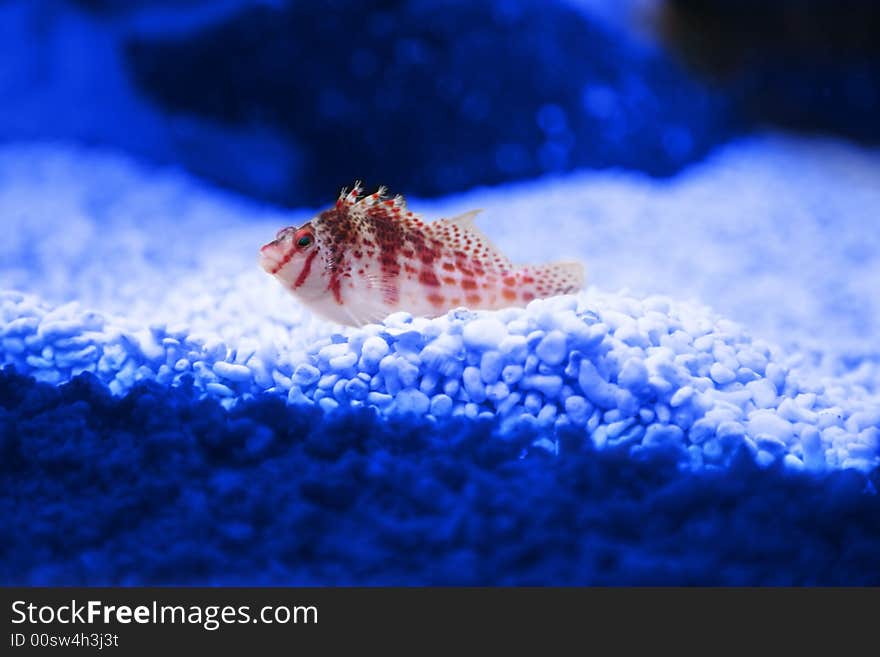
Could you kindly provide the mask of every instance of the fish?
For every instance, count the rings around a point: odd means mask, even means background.
[[[311,311],[336,323],[358,327],[379,322],[396,311],[406,311],[415,316],[437,317],[461,306],[474,310],[492,310],[510,306],[524,306],[533,299],[572,293],[584,287],[584,266],[578,262],[558,262],[540,265],[514,265],[474,223],[479,210],[429,222],[408,209],[403,195],[389,197],[384,187],[366,195],[360,181],[350,189],[343,188],[335,204],[299,226],[289,226],[278,231],[274,239],[260,248],[259,264]]]

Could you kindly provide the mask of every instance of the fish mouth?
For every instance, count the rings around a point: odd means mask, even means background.
[[[292,258],[294,249],[292,248],[291,238],[297,228],[291,226],[279,230],[274,240],[262,246],[260,250],[259,263],[262,268],[269,273],[274,275]]]
[[[273,275],[278,272],[288,259],[286,256],[285,249],[280,245],[277,239],[261,247],[259,257],[259,265],[268,273]]]

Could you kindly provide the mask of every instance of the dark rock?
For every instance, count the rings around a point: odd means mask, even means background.
[[[284,186],[273,191],[275,199],[294,204],[329,202],[340,187],[358,178],[410,194],[433,195],[582,167],[628,167],[659,175],[671,174],[731,134],[732,124],[723,100],[692,81],[670,58],[608,32],[563,3],[534,1],[525,3],[387,0],[377,3],[338,0],[326,3],[293,3],[281,9],[263,6],[247,8],[223,23],[176,39],[131,39],[126,50],[132,73],[140,87],[169,113],[192,115],[241,130],[269,130],[294,152],[300,163]]]

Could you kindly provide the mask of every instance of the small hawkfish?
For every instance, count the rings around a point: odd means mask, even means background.
[[[274,240],[260,248],[260,264],[311,310],[335,322],[358,326],[379,321],[395,311],[405,310],[415,315],[435,317],[462,305],[474,309],[492,309],[525,304],[533,299],[574,292],[583,287],[584,273],[581,263],[563,262],[541,265],[515,265],[510,262],[473,223],[479,209],[451,218],[427,222],[407,209],[403,196],[386,197],[384,188],[365,196],[360,182],[349,191],[343,189],[335,205],[300,226],[281,229]]]

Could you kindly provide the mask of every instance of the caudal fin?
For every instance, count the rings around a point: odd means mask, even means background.
[[[557,262],[533,267],[538,278],[542,282],[545,293],[543,296],[550,296],[576,293],[584,287],[585,281],[585,275],[584,266],[579,262]]]

